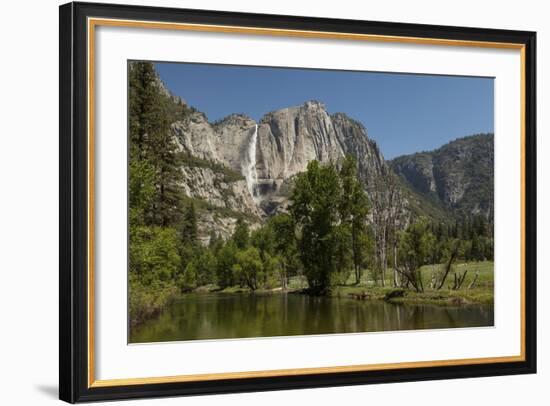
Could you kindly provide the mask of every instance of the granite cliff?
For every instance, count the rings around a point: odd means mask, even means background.
[[[494,214],[494,134],[479,134],[457,139],[433,151],[413,154],[399,157],[389,161],[389,165],[399,175],[418,193],[423,195],[459,215],[482,215],[491,220]]]
[[[323,104],[317,101],[308,101],[303,104],[267,113],[257,122],[243,114],[233,114],[212,124],[202,112],[192,111],[184,120],[173,123],[171,127],[180,149],[189,158],[182,168],[185,179],[183,188],[187,196],[206,201],[212,206],[247,214],[258,221],[280,210],[284,210],[288,201],[288,187],[294,175],[306,170],[308,162],[315,160],[325,163],[332,162],[337,165],[348,154],[354,155],[357,159],[361,178],[367,186],[376,176],[389,170],[375,142],[369,138],[363,125],[341,113],[329,114]],[[231,181],[224,180],[224,172],[233,172]],[[223,235],[230,233],[230,227]]]
[[[434,151],[417,153],[385,161],[375,141],[369,138],[365,126],[343,113],[330,114],[323,103],[313,100],[267,113],[257,121],[243,114],[232,114],[215,122],[210,122],[205,114],[188,105],[183,99],[172,95],[158,77],[158,86],[177,103],[184,105],[187,112],[171,125],[171,132],[183,157],[181,168],[183,178],[181,186],[184,194],[199,206],[199,222],[202,240],[207,242],[212,232],[224,238],[230,237],[238,217],[244,216],[252,227],[261,224],[268,216],[287,209],[290,186],[295,175],[306,170],[308,163],[313,160],[338,165],[346,155],[352,155],[357,159],[359,175],[368,192],[379,176],[393,172],[398,175],[405,202],[404,210],[440,220],[456,214],[461,215],[481,214],[491,219],[493,214],[493,134],[484,134],[458,139]]]

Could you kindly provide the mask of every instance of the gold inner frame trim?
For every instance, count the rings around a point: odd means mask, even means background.
[[[257,378],[353,372],[389,370],[401,368],[416,368],[521,362],[526,360],[525,336],[526,332],[525,319],[525,168],[526,163],[525,150],[526,134],[525,111],[526,107],[525,86],[525,66],[526,60],[525,45],[516,43],[494,42],[428,38],[333,32],[218,25],[161,22],[97,18],[88,18],[88,50],[88,239],[88,388],[119,386],[233,379]],[[287,37],[348,40],[440,46],[452,46],[520,50],[520,85],[521,89],[520,116],[521,210],[521,228],[520,311],[520,333],[521,347],[519,355],[511,356],[391,363],[340,366],[236,372],[227,372],[154,377],[95,380],[95,318],[94,314],[95,300],[94,256],[95,226],[94,207],[95,185],[95,32],[96,26],[122,27],[189,31]]]

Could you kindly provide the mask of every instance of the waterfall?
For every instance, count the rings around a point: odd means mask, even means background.
[[[254,200],[256,200],[257,171],[256,168],[256,149],[257,141],[258,125],[256,124],[254,129],[254,133],[251,135],[243,167],[243,174],[246,180],[249,192]]]

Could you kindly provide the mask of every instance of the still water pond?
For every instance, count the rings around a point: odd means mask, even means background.
[[[216,294],[189,294],[174,302],[158,316],[130,330],[130,342],[135,343],[168,341],[298,335],[423,329],[490,326],[494,324],[493,305],[471,305],[454,307],[430,305],[394,304],[378,301],[362,301],[344,298],[315,297],[299,294],[277,294],[267,295],[214,293]]]

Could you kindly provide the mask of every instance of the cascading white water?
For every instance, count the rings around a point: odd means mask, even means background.
[[[246,180],[248,189],[253,199],[256,200],[257,171],[256,168],[256,150],[257,140],[258,126],[256,123],[255,127],[254,132],[251,136],[246,155],[245,160],[243,167],[243,174]]]

